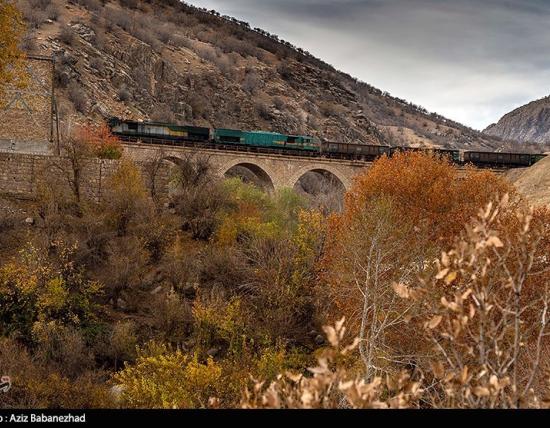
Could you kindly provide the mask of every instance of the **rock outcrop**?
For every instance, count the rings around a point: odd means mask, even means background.
[[[516,109],[502,117],[497,123],[489,126],[484,132],[489,135],[526,142],[550,144],[550,96],[534,101]]]

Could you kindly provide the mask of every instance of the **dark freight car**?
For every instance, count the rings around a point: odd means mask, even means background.
[[[471,163],[477,166],[502,167],[526,167],[533,164],[540,159],[540,155],[536,155],[527,153],[516,153],[490,152],[468,151],[464,153],[464,163]]]
[[[392,147],[392,154],[399,151],[406,152],[416,152],[429,153],[440,156],[446,158],[455,163],[461,163],[460,151],[458,150],[447,149],[435,148],[430,148],[408,147]]]
[[[344,143],[325,141],[321,143],[321,151],[324,156],[333,156],[344,155],[348,157],[352,157],[369,159],[373,159],[383,155],[384,154],[390,155],[391,151],[391,147],[389,146],[375,145]]]

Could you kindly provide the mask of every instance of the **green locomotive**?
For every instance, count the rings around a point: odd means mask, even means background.
[[[279,133],[263,131],[245,131],[221,128],[217,128],[213,130],[213,138],[214,142],[222,144],[231,144],[253,146],[267,148],[283,148],[311,151],[319,151],[319,145],[311,136],[291,135],[287,135]]]

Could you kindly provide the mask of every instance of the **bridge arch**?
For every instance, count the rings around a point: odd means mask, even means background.
[[[300,171],[301,175],[295,175],[299,178],[293,178],[293,189],[304,196],[309,202],[310,206],[315,208],[327,214],[334,212],[342,212],[344,205],[344,197],[346,190],[345,179],[339,177],[338,175],[326,168],[318,167],[310,167]]]
[[[331,165],[319,164],[320,165],[312,164],[298,169],[290,178],[288,184],[289,187],[294,188],[298,185],[300,181],[306,174],[310,173],[314,173],[319,174],[331,179],[337,183],[341,184],[343,191],[347,191],[351,186],[351,181],[346,174],[341,173],[339,170]]]
[[[220,170],[220,175],[226,177],[233,177],[238,176],[246,182],[249,182],[269,192],[274,191],[275,187],[273,178],[273,173],[271,173],[267,167],[259,162],[252,162],[249,160],[238,159],[224,165]]]

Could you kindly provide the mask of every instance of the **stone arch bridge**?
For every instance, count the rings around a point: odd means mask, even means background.
[[[177,163],[178,159],[183,159],[193,156],[200,156],[208,159],[218,177],[223,177],[235,167],[240,167],[246,169],[255,176],[263,187],[269,190],[273,190],[285,187],[293,188],[307,172],[317,172],[336,180],[348,191],[351,186],[353,177],[362,170],[369,166],[372,162],[354,160],[332,159],[318,157],[290,156],[276,154],[241,151],[220,150],[200,147],[179,147],[137,143],[124,145],[125,152],[136,161],[146,161],[160,156],[164,159]]]

